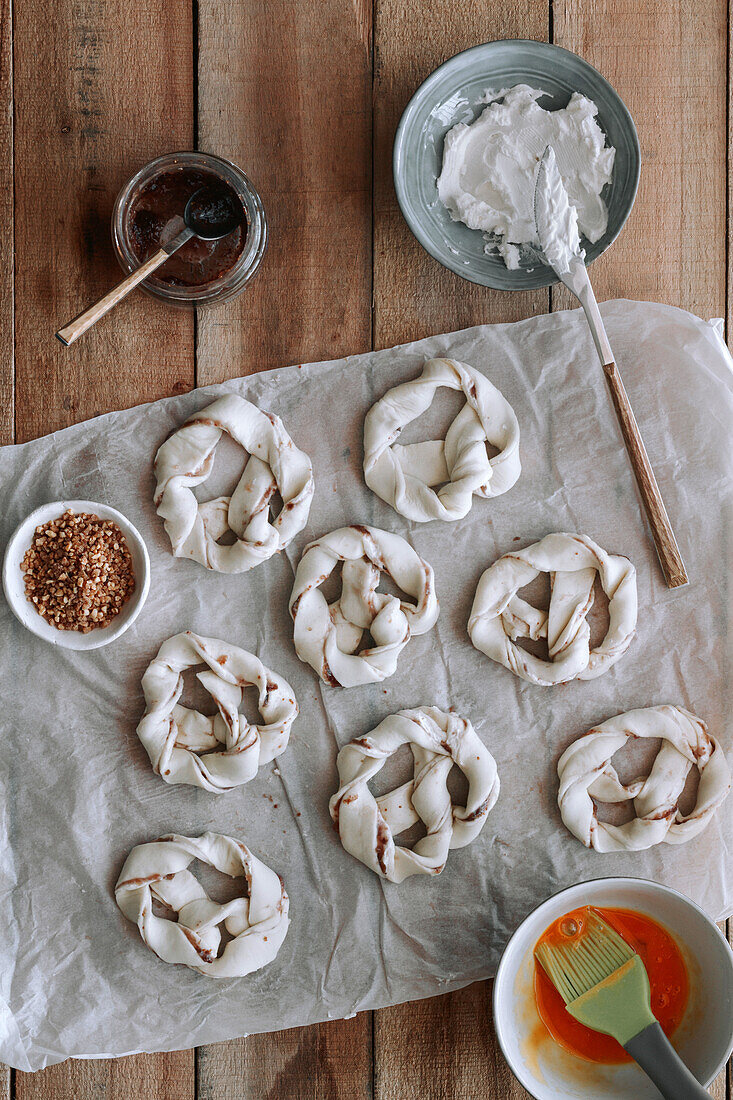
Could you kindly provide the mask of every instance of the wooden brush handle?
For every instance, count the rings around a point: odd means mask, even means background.
[[[131,291],[167,260],[169,256],[169,250],[161,248],[149,259],[95,303],[81,313],[56,333],[57,338],[66,346],[72,344]]]
[[[651,528],[659,559],[668,587],[673,588],[688,584],[688,578],[685,568],[653,470],[650,462],[632,409],[616,364],[612,362],[604,364],[603,368],[607,378],[620,426]]]

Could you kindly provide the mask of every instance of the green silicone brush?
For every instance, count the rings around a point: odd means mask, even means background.
[[[648,1075],[666,1100],[710,1100],[709,1095],[696,1080],[674,1050],[652,1012],[649,979],[641,958],[617,932],[595,910],[589,909],[585,930],[570,943],[553,946],[542,942],[535,948],[535,956],[562,997],[570,1014],[587,1027],[615,1038]]]

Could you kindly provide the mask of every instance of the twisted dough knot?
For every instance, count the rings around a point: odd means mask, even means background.
[[[294,641],[298,658],[312,666],[326,684],[346,687],[382,681],[394,673],[398,657],[411,635],[423,634],[433,626],[438,617],[439,607],[435,592],[433,570],[401,536],[371,527],[354,525],[331,532],[307,546],[297,568],[289,605],[294,624]],[[343,563],[341,597],[329,606],[319,588],[339,563]],[[415,604],[377,591],[381,572],[386,572],[403,592],[414,599]],[[376,646],[356,652],[365,629],[371,633]]]
[[[500,786],[494,758],[478,737],[468,719],[430,707],[399,711],[383,720],[371,733],[344,746],[337,756],[340,788],[330,801],[329,809],[345,849],[381,877],[397,883],[414,874],[440,874],[450,849],[464,847],[477,836],[497,798]],[[410,745],[414,761],[414,779],[376,800],[367,784],[381,769],[387,759],[406,743]],[[468,780],[467,806],[453,806],[446,781],[455,763]],[[428,831],[411,849],[395,845],[394,836],[421,820]]]
[[[270,761],[285,750],[298,709],[292,688],[285,680],[267,668],[256,656],[225,642],[186,632],[167,639],[141,679],[147,708],[136,731],[149,756],[154,769],[168,784],[181,783],[195,785],[215,793],[227,791],[252,779],[261,765]],[[184,687],[183,670],[202,664],[209,666],[196,677],[216,702],[218,715],[207,717],[178,703]],[[258,692],[258,706],[264,725],[251,725],[240,711],[244,689],[254,685]]]
[[[426,362],[421,376],[389,390],[367,413],[364,431],[364,470],[366,483],[372,491],[407,518],[420,522],[438,519],[449,521],[463,518],[471,508],[473,494],[485,498],[500,495],[512,487],[520,475],[519,428],[514,411],[498,389],[482,374],[473,368],[452,359],[433,359]],[[396,442],[404,428],[429,408],[440,387],[464,392],[466,402],[446,433],[445,440],[429,441],[403,446]],[[498,448],[499,454],[489,460],[487,442]]]
[[[188,557],[213,570],[225,573],[248,571],[284,548],[306,524],[314,489],[311,460],[295,446],[279,418],[263,412],[247,400],[229,393],[192,416],[161,445],[156,456],[154,468],[157,482],[155,500],[158,513],[163,519],[175,557]],[[192,488],[206,480],[212,470],[216,447],[223,433],[227,433],[249,453],[242,476],[231,497],[221,496],[199,505]],[[278,491],[284,503],[279,515],[270,523],[270,499]],[[230,529],[237,537],[233,545],[219,545],[219,539]]]
[[[626,651],[634,636],[637,616],[636,574],[633,564],[625,557],[608,554],[587,536],[558,533],[549,535],[530,547],[504,555],[485,571],[479,582],[469,619],[468,632],[475,647],[525,680],[543,686],[563,683],[574,679],[589,680],[608,670]],[[586,617],[593,603],[593,588],[596,572],[608,600],[609,628],[602,642],[590,651],[590,631]],[[539,611],[516,594],[542,572],[550,573],[551,595],[549,612]],[[549,660],[541,660],[514,643],[516,638],[547,639]]]
[[[134,848],[127,857],[115,889],[117,903],[125,916],[137,925],[143,940],[164,962],[184,964],[200,973],[217,978],[241,977],[266,965],[275,958],[288,930],[289,899],[279,876],[254,856],[244,844],[229,836],[208,832],[196,839],[172,834]],[[213,902],[187,867],[196,858],[229,876],[246,878],[247,895],[223,904]],[[178,923],[153,913],[154,900],[178,914]],[[222,922],[232,938],[217,958],[221,938],[219,926]]]
[[[705,828],[729,791],[731,783],[729,766],[718,742],[708,734],[705,724],[691,713],[677,706],[666,705],[635,710],[608,720],[581,737],[564,752],[558,763],[560,785],[558,801],[563,821],[569,830],[587,846],[602,852],[646,849],[660,842],[683,843],[693,838]],[[662,744],[647,778],[639,778],[627,784],[622,784],[610,759],[631,738],[662,738]],[[593,798],[609,804],[633,800],[636,818],[619,826],[598,821]],[[700,777],[695,806],[689,814],[683,815],[677,807],[689,772],[693,766],[697,767]]]

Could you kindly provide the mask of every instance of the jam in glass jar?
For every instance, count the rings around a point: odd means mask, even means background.
[[[219,240],[191,239],[141,285],[149,293],[180,306],[197,306],[225,301],[240,293],[258,268],[266,249],[267,231],[264,209],[258,194],[244,173],[233,163],[209,154],[190,152],[181,152],[160,157],[145,166],[123,187],[116,201],[112,221],[113,244],[121,266],[128,272],[134,270],[183,228],[182,216],[188,199],[203,187],[225,203],[242,209],[241,223]]]

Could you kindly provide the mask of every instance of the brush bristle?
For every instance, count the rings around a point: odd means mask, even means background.
[[[535,956],[566,1004],[574,1000],[597,985],[628,961],[636,953],[616,931],[596,912],[589,909],[585,929],[577,939],[571,943],[553,946],[541,942],[535,950]]]

